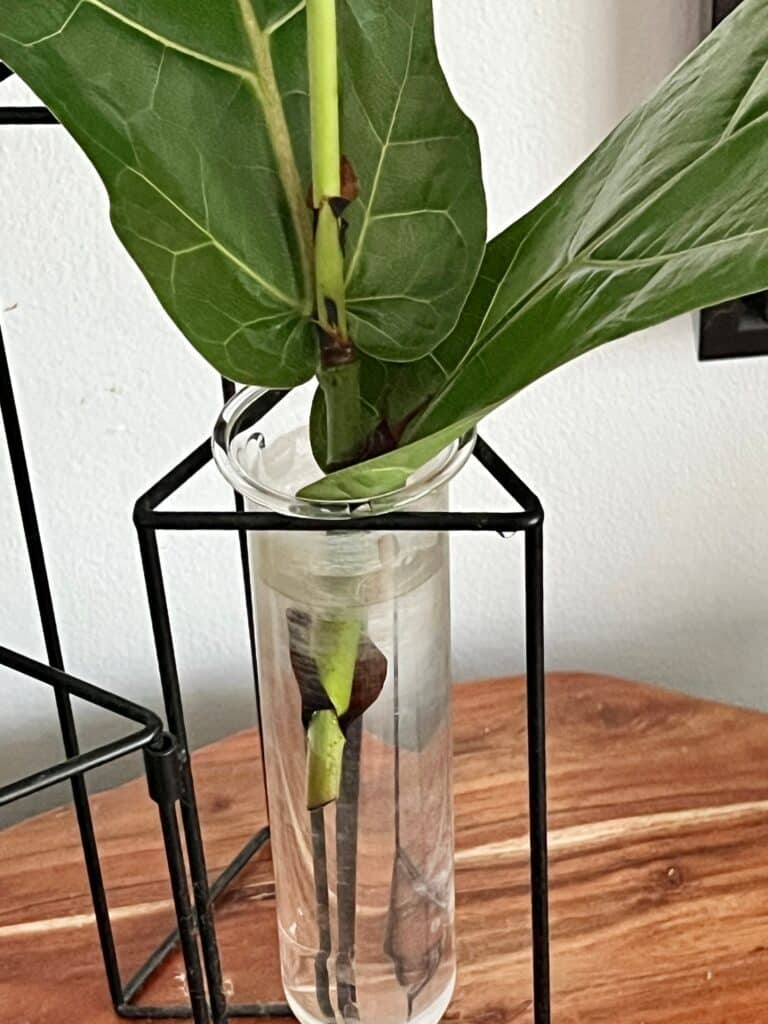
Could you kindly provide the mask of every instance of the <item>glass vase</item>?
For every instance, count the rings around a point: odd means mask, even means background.
[[[345,531],[254,531],[249,536],[263,731],[283,984],[289,1006],[302,1024],[361,1022],[365,1024],[437,1024],[449,1004],[455,983],[454,884],[451,712],[449,547],[447,533]],[[301,517],[337,519],[395,509],[447,511],[449,482],[471,453],[473,438],[458,442],[412,478],[405,489],[356,508],[344,503],[309,503],[295,494],[319,475],[304,428],[266,442],[251,412],[261,392],[248,388],[227,404],[214,435],[215,459],[227,478],[245,496],[249,510],[268,509]]]

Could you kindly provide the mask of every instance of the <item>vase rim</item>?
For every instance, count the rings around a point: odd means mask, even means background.
[[[375,515],[403,509],[426,497],[452,480],[467,462],[473,451],[477,435],[474,429],[450,444],[431,460],[415,471],[403,487],[370,498],[322,500],[298,497],[294,490],[280,488],[257,478],[244,463],[244,455],[247,450],[249,461],[259,460],[268,446],[259,421],[253,421],[252,408],[270,389],[245,386],[224,405],[214,427],[211,440],[214,462],[227,481],[238,493],[266,510],[297,517],[339,519]]]

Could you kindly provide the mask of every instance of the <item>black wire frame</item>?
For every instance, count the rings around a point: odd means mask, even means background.
[[[169,727],[179,742],[190,795],[194,792],[180,685],[158,545],[158,532],[222,531],[238,533],[247,605],[259,727],[261,720],[252,598],[246,538],[249,532],[421,531],[484,532],[506,535],[522,533],[525,539],[525,605],[526,671],[534,1024],[551,1024],[546,745],[546,702],[544,660],[544,587],[543,510],[539,499],[482,438],[476,439],[474,458],[518,506],[513,512],[391,512],[336,520],[296,517],[265,511],[244,511],[242,498],[237,494],[235,511],[163,510],[159,507],[213,460],[210,440],[204,441],[138,500],[134,511]],[[182,811],[209,992],[213,1024],[237,1017],[291,1016],[287,1004],[226,1005],[212,908],[213,902],[268,837],[268,826],[241,852],[209,891],[197,809],[193,797]],[[289,392],[268,391],[258,399],[248,418],[256,426]],[[232,396],[234,385],[224,382],[224,398]]]
[[[115,1010],[122,1017],[137,1019],[193,1019],[196,1024],[222,1024],[233,1017],[291,1017],[287,1003],[227,1004],[223,983],[213,909],[216,900],[269,839],[269,825],[257,832],[213,883],[209,883],[171,628],[157,540],[158,531],[235,531],[239,536],[259,727],[261,720],[252,598],[246,537],[251,530],[363,530],[525,533],[525,622],[534,1024],[551,1024],[544,635],[543,509],[537,497],[480,437],[473,455],[519,506],[521,511],[497,513],[392,513],[336,522],[245,512],[241,495],[235,495],[235,512],[158,511],[159,506],[212,459],[209,441],[205,441],[138,500],[134,511],[169,729],[155,748],[149,740],[146,753],[151,794],[160,807],[178,924],[125,987],[121,983],[88,800],[81,771],[72,774],[74,797],[109,988]],[[61,668],[61,653],[21,438],[11,431],[9,446],[19,451],[27,478],[28,506],[25,511],[25,488],[17,486],[52,672]],[[187,1006],[139,1007],[134,1002],[153,973],[180,944],[184,957],[191,1002]],[[0,125],[50,125],[58,122],[45,107],[0,107]],[[66,712],[72,678],[60,675],[45,680],[56,686],[62,732],[69,750],[77,742],[70,710]],[[195,907],[190,906],[174,801],[179,801]],[[286,394],[271,391],[261,398],[260,415],[266,415]],[[10,405],[4,392],[3,412],[15,407],[3,348]],[[10,76],[10,70],[0,63],[0,83]],[[224,399],[231,396],[235,387],[224,380]]]
[[[116,1013],[123,1017],[157,1019],[170,1016],[166,1007],[140,1007],[134,1002],[158,964],[151,958],[126,984],[122,980],[85,777],[90,771],[141,750],[143,754],[150,796],[158,808],[177,924],[170,949],[180,945],[189,982],[190,1009],[197,1024],[208,1024],[209,1016],[177,812],[184,793],[179,750],[174,738],[164,730],[160,717],[144,707],[65,672],[55,612],[13,386],[3,336],[0,329],[0,406],[48,662],[42,663],[0,645],[0,664],[17,674],[49,686],[54,693],[65,759],[0,787],[0,808],[63,782],[70,783],[109,994]],[[87,752],[81,752],[72,705],[72,697],[116,715],[139,729]]]

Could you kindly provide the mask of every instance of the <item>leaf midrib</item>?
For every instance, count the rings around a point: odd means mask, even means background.
[[[312,228],[283,105],[273,66],[270,46],[271,32],[264,32],[259,25],[250,0],[238,0],[244,30],[257,68],[260,87],[258,95],[264,112],[267,129],[278,168],[278,172],[288,202],[299,249],[304,287],[304,300],[302,312],[306,315],[311,313],[313,283]],[[293,17],[303,9],[303,5],[298,5],[290,12]],[[280,24],[284,26],[290,18],[286,18]]]

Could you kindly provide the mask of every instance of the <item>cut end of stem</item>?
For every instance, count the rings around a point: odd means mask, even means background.
[[[307,732],[307,806],[310,811],[317,810],[337,800],[340,792],[344,748],[346,742],[335,711],[318,711],[312,717]]]

